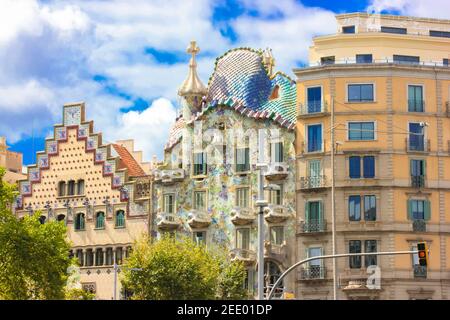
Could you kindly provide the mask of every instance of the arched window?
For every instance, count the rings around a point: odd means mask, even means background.
[[[124,227],[125,225],[125,214],[123,210],[118,210],[116,213],[115,226],[118,227]]]
[[[75,181],[71,180],[68,183],[68,190],[67,195],[69,196],[74,195],[75,189]]]
[[[46,217],[42,215],[42,216],[39,217],[39,220],[41,224],[44,224],[46,221]]]
[[[65,215],[63,214],[59,214],[57,217],[57,221],[64,221],[65,219]]]
[[[107,248],[106,251],[106,265],[112,265],[113,263],[113,253],[112,248]]]
[[[84,195],[84,181],[85,180],[81,179],[77,181],[77,195]]]
[[[122,258],[123,254],[122,249],[121,247],[117,247],[116,250],[116,264],[120,265],[121,263],[122,265]]]
[[[78,258],[78,262],[80,266],[83,266],[84,260],[83,253],[82,249],[78,249],[76,252],[77,258]]]
[[[89,266],[93,266],[93,250],[91,249],[87,249],[86,254],[86,265]]]
[[[102,248],[98,248],[97,250],[96,248],[96,258],[95,265],[98,266],[102,266],[104,263],[104,257],[103,250]]]
[[[75,224],[75,230],[84,230],[85,228],[85,215],[83,213],[79,213],[76,215]]]
[[[104,229],[105,227],[105,216],[104,212],[97,212],[96,217],[96,224],[95,228],[98,229]]]
[[[274,262],[269,260],[270,261],[265,261],[264,268],[264,281],[265,283],[264,287],[265,295],[267,296],[271,290],[273,286],[280,276],[281,275],[281,271],[277,263]],[[284,285],[283,280],[277,287],[277,288],[274,293],[273,297],[280,298],[282,297],[284,289]]]
[[[64,181],[60,181],[58,184],[58,196],[60,196],[61,197],[66,195],[66,183]]]

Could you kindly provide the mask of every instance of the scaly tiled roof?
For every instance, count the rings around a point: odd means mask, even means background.
[[[172,127],[171,128],[169,133],[169,137],[168,141],[165,146],[165,150],[172,148],[176,143],[178,143],[182,136],[182,131],[185,125],[185,121],[184,121],[183,117],[179,117]]]
[[[132,177],[142,176],[146,175],[144,171],[126,148],[117,144],[112,144],[113,147],[118,154],[120,158],[120,167],[126,167],[128,170],[128,175]]]
[[[225,105],[233,108],[242,114],[250,117],[259,118],[269,118],[290,129],[295,128],[296,116],[296,91],[295,82],[283,73],[277,72],[273,76],[269,76],[268,72],[263,63],[263,56],[262,51],[258,51],[248,48],[237,48],[229,51],[217,59],[215,69],[208,83],[208,92],[206,108],[197,116],[199,116],[207,110],[218,105]],[[270,98],[274,90],[278,90],[278,97]]]

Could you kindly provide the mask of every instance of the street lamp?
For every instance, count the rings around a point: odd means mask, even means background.
[[[120,270],[118,265],[117,264],[115,260],[113,265],[114,275],[114,286],[113,300],[117,300],[117,272]],[[126,269],[132,271],[141,271],[144,269],[142,268],[135,268],[121,267],[121,269]]]

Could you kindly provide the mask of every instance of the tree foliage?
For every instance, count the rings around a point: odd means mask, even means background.
[[[176,299],[180,300],[203,299],[241,299],[247,296],[243,285],[245,274],[245,270],[242,264],[230,263],[222,249],[207,250],[205,246],[198,245],[189,238],[175,239],[167,236],[154,243],[150,243],[149,238],[144,237],[136,242],[132,251],[124,266],[124,271],[122,275],[122,285],[133,292],[133,299],[164,300]],[[142,270],[129,270],[133,268]]]
[[[66,271],[72,262],[68,255],[70,247],[66,237],[66,229],[64,222],[50,221],[44,224],[39,223],[40,212],[36,212],[33,216],[27,216],[19,220],[11,211],[11,205],[14,199],[15,187],[3,181],[4,169],[0,168],[0,299],[63,299],[65,295]]]

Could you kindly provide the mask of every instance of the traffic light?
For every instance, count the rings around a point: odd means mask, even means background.
[[[426,242],[421,242],[417,244],[418,255],[419,261],[419,265],[421,266],[425,266],[426,268],[428,261],[428,250]]]

